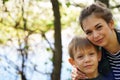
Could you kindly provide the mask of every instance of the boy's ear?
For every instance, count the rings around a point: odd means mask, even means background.
[[[102,52],[100,50],[98,53],[98,61],[100,61],[102,57]]]
[[[73,59],[71,58],[68,59],[69,62],[72,66],[76,64],[75,63]]]

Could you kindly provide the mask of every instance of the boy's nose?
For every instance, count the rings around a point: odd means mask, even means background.
[[[85,56],[85,60],[84,58],[85,62],[89,62],[90,61],[90,57],[89,56]]]

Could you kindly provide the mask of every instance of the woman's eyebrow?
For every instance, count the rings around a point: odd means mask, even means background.
[[[95,27],[99,26],[101,23],[99,23],[95,25]]]

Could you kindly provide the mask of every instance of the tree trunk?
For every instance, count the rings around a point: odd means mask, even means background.
[[[61,24],[60,17],[59,4],[58,0],[51,0],[52,5],[53,9],[54,17],[54,28],[55,34],[54,32],[55,45],[54,43],[55,48],[55,52],[53,54],[53,68],[54,66],[53,71],[51,75],[51,80],[60,80],[61,70],[62,57],[62,53],[61,38]]]

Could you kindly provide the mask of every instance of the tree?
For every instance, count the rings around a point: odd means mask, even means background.
[[[55,47],[53,55],[53,68],[54,66],[53,71],[51,75],[51,80],[60,80],[61,69],[62,59],[62,53],[61,38],[61,24],[60,17],[59,4],[58,0],[51,0],[52,5],[54,14],[54,33],[55,31],[54,35],[55,43],[54,45]]]
[[[51,26],[43,28],[44,27],[43,23],[40,25],[41,22],[40,21],[42,21],[40,16],[39,15],[38,16],[39,12],[34,13],[33,10],[29,9],[32,7],[32,9],[35,5],[31,3],[35,0],[32,1],[30,0],[27,3],[23,2],[27,0],[18,0],[20,1],[12,0],[3,0],[3,7],[1,8],[0,9],[2,9],[4,10],[1,10],[1,14],[5,14],[7,16],[1,16],[0,14],[0,24],[1,30],[2,32],[4,28],[4,34],[2,33],[3,35],[1,36],[4,36],[6,40],[7,41],[3,43],[6,43],[10,41],[11,43],[15,41],[13,40],[15,37],[18,47],[16,49],[16,53],[13,54],[17,54],[18,61],[16,62],[20,62],[20,64],[16,64],[15,62],[10,60],[5,54],[5,56],[1,55],[0,56],[1,57],[5,59],[6,64],[8,64],[8,66],[0,66],[2,67],[6,70],[3,70],[9,73],[9,72],[11,69],[12,68],[16,72],[12,74],[10,72],[11,76],[18,77],[16,79],[20,78],[22,80],[26,80],[31,78],[32,76],[30,77],[29,78],[27,73],[29,72],[29,74],[33,74],[34,72],[38,72],[38,73],[50,75],[50,73],[42,73],[38,68],[39,66],[32,62],[29,58],[29,52],[33,52],[30,50],[30,46],[31,47],[29,42],[30,38],[29,37],[33,34],[39,34],[43,36],[48,29],[50,29]],[[11,10],[9,10],[9,7],[7,7],[6,3],[10,1],[13,1],[14,7],[12,6]],[[2,37],[1,42],[2,46],[3,45],[2,41],[4,41]],[[36,7],[39,8],[39,4],[37,4]],[[9,37],[5,36],[4,35],[7,34],[9,35]],[[49,24],[50,23],[46,24],[45,25],[45,26]],[[29,65],[29,66],[27,65],[28,63]],[[15,10],[16,12],[13,11]],[[35,3],[37,3],[36,1]],[[39,23],[37,22],[39,21]],[[34,52],[33,54],[35,54]],[[13,75],[15,74],[15,76]]]

